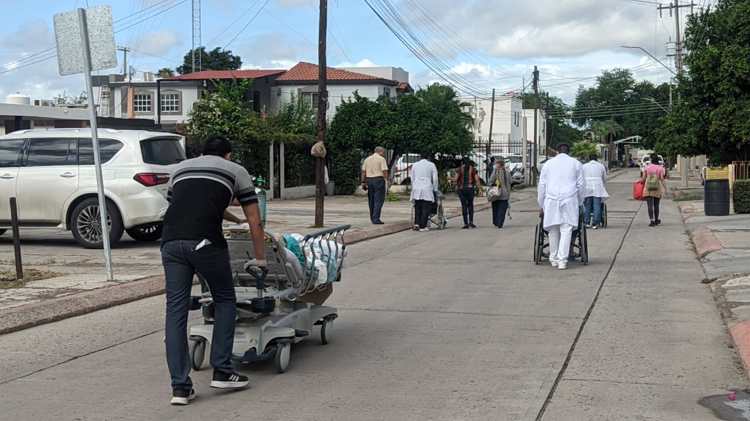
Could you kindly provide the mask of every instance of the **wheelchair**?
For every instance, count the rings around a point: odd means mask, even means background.
[[[569,261],[573,261],[577,260],[584,265],[588,265],[589,261],[588,244],[587,232],[583,217],[583,212],[579,213],[578,226],[572,231]],[[540,220],[536,227],[534,237],[534,251],[533,255],[534,263],[538,265],[549,259],[549,237],[548,233],[543,227],[543,216],[540,216]]]

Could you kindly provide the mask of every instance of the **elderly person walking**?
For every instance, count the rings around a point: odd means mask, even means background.
[[[371,223],[377,225],[384,224],[381,220],[381,213],[385,198],[387,186],[388,170],[388,166],[384,157],[385,151],[384,147],[377,146],[373,154],[364,160],[362,168],[362,186],[368,193],[368,203]]]
[[[422,232],[429,231],[427,226],[431,207],[436,200],[435,193],[438,188],[438,173],[436,165],[429,160],[430,154],[423,153],[420,161],[412,165],[410,176],[412,182],[411,199],[414,204],[415,214],[414,229]]]
[[[578,225],[579,215],[579,208],[583,200],[584,188],[584,181],[582,165],[578,160],[569,156],[569,146],[561,143],[558,147],[558,154],[543,165],[538,186],[538,202],[543,218],[543,227],[549,234],[550,243],[549,247],[550,253],[549,260],[552,266],[562,270],[567,268],[573,229]]]
[[[492,219],[493,225],[499,229],[503,228],[507,212],[509,207],[509,203],[511,186],[511,178],[502,159],[497,159],[495,163],[494,171],[489,180],[488,187],[488,199],[491,203],[492,207]]]
[[[592,155],[587,163],[582,166],[583,173],[585,181],[584,208],[584,222],[587,226],[597,230],[602,224],[602,203],[609,197],[606,188],[607,169],[597,159],[597,155]]]

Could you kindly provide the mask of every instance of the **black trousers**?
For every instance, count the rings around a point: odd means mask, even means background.
[[[650,220],[653,221],[659,220],[660,208],[660,198],[652,197],[646,197],[647,204],[649,217]]]
[[[474,201],[475,195],[474,188],[472,187],[470,188],[462,188],[458,190],[458,194],[462,207],[462,212],[464,224],[465,225],[473,224],[474,218]]]
[[[427,226],[430,212],[433,202],[429,201],[421,200],[415,200],[414,206],[415,208],[415,219],[414,224],[418,226],[421,229],[426,228]]]
[[[505,220],[509,204],[508,200],[496,200],[491,203],[492,207],[492,214],[493,224],[497,227],[503,227]]]
[[[382,208],[385,200],[385,180],[383,177],[367,178],[368,194],[368,202],[370,214],[370,219],[372,223],[380,222]]]

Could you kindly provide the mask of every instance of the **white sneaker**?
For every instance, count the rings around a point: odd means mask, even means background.
[[[173,391],[173,396],[170,402],[173,405],[187,405],[197,397],[196,393],[194,389],[192,389],[189,391],[177,390]]]
[[[595,225],[591,228],[594,230],[598,230],[599,226],[597,225]]]
[[[419,229],[419,232],[429,232],[429,228],[421,228],[423,229]]]
[[[567,262],[559,262],[557,266],[557,267],[559,270],[563,270],[567,269]]]
[[[557,268],[559,263],[558,261],[554,260],[550,260],[550,262],[551,266]]]

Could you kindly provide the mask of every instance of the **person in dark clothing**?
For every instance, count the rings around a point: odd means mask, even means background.
[[[170,179],[167,198],[170,204],[164,219],[161,251],[166,283],[166,345],[167,363],[171,376],[173,392],[171,403],[175,405],[186,405],[196,396],[190,376],[190,359],[188,355],[187,324],[194,274],[199,273],[209,285],[215,308],[215,319],[211,344],[210,362],[214,369],[211,387],[225,389],[236,389],[248,386],[248,378],[235,372],[231,362],[236,314],[236,300],[227,245],[222,232],[223,218],[238,223],[243,221],[226,210],[233,201],[238,201],[249,224],[256,258],[253,264],[265,268],[264,232],[261,225],[258,201],[251,178],[245,168],[230,161],[232,144],[225,138],[211,138],[205,144],[202,156],[179,163]]]
[[[457,172],[455,181],[458,190],[458,194],[462,207],[462,213],[464,224],[463,229],[476,228],[474,221],[474,207],[475,189],[481,186],[481,181],[473,163],[466,157],[461,166]]]
[[[499,159],[495,161],[495,169],[488,183],[489,189],[497,188],[497,196],[487,197],[491,200],[493,225],[500,229],[504,226],[506,216],[509,206],[511,183],[510,175],[506,168],[503,160]]]
[[[362,166],[362,188],[368,192],[368,203],[371,223],[377,225],[382,225],[381,216],[382,207],[383,207],[387,190],[388,166],[384,156],[386,150],[382,147],[378,146],[372,155],[365,159]]]

